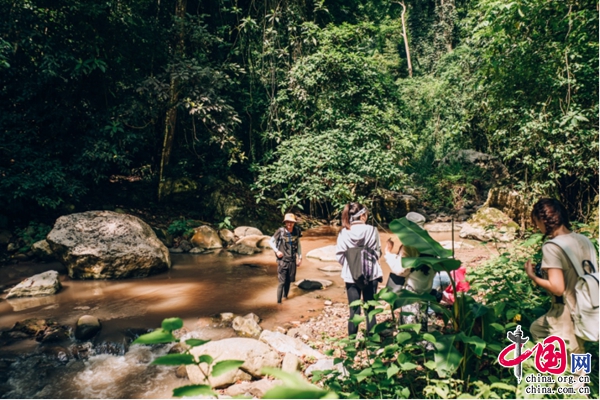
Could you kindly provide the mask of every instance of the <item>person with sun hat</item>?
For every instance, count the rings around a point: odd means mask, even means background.
[[[295,281],[296,269],[302,264],[302,253],[300,239],[302,235],[300,227],[296,225],[297,220],[293,213],[286,213],[283,221],[285,226],[278,229],[272,237],[269,243],[277,258],[277,268],[279,284],[277,291],[277,303],[281,304],[282,298],[287,299],[291,283]]]

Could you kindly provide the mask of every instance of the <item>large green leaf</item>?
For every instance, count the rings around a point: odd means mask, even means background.
[[[420,257],[402,257],[402,264],[403,268],[415,268],[421,265],[426,265],[432,268],[435,272],[445,271],[449,272],[457,269],[461,266],[461,261],[456,259],[448,258]],[[434,273],[430,271],[429,273]]]
[[[456,339],[461,341],[464,343],[474,345],[475,347],[474,351],[477,356],[481,356],[487,344],[482,338],[474,336],[468,336],[463,333],[463,332],[459,332],[461,333],[457,334]]]
[[[212,369],[211,376],[216,377],[224,374],[230,371],[238,368],[245,363],[243,360],[226,360],[215,363]]]
[[[180,397],[187,396],[185,397],[200,396],[212,396],[217,397],[217,394],[212,390],[210,386],[206,385],[188,385],[177,388],[173,390],[173,397]]]
[[[194,358],[191,354],[187,354],[170,354],[156,358],[152,363],[156,365],[181,365],[181,364],[185,365],[194,364]]]
[[[181,329],[183,326],[183,321],[179,318],[168,318],[163,320],[161,325],[163,330],[170,331]]]
[[[462,358],[462,354],[453,346],[457,335],[442,335],[438,332],[433,332],[434,336],[436,336],[436,342],[434,344],[435,348],[434,357],[436,364],[436,371],[441,379],[451,375],[457,370]]]
[[[400,240],[404,245],[414,247],[422,254],[426,254],[442,258],[447,258],[452,256],[452,251],[445,249],[436,241],[431,237],[427,231],[421,228],[416,224],[403,217],[390,222],[389,227],[392,232],[397,235]]]
[[[169,331],[159,328],[154,331],[147,334],[142,335],[135,340],[134,340],[132,344],[154,344],[169,343],[173,342],[177,340],[173,334]]]

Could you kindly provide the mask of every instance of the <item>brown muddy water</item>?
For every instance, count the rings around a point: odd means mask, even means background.
[[[226,257],[215,255],[172,255],[172,269],[167,272],[146,278],[111,281],[82,281],[69,279],[63,266],[57,263],[41,264],[22,264],[0,268],[0,286],[6,288],[33,274],[52,269],[60,271],[63,288],[57,295],[36,298],[0,299],[0,331],[10,329],[16,322],[31,318],[50,318],[62,325],[74,326],[80,316],[87,314],[96,316],[102,322],[102,330],[91,343],[77,343],[40,344],[30,339],[0,347],[0,398],[170,398],[173,388],[189,384],[187,380],[175,377],[174,367],[148,365],[155,357],[166,354],[170,346],[129,346],[130,341],[139,334],[158,326],[165,317],[181,317],[184,321],[184,326],[204,339],[216,340],[235,335],[231,329],[214,327],[209,317],[226,311],[242,315],[252,312],[259,316],[264,329],[273,329],[291,321],[305,321],[321,312],[324,300],[347,302],[344,285],[339,275],[319,271],[319,267],[336,264],[305,257],[297,272],[297,280],[316,278],[327,279],[334,283],[327,289],[309,292],[292,286],[289,299],[280,305],[276,304],[277,279],[275,257],[270,249],[258,255]],[[313,249],[335,244],[336,231],[328,227],[306,231],[301,241],[304,255]],[[457,254],[464,262],[490,254],[486,248],[477,248]],[[451,232],[430,234],[438,241],[451,240]],[[390,234],[381,232],[383,244]],[[384,263],[384,280],[390,271]]]

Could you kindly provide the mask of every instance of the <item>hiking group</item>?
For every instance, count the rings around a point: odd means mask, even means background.
[[[587,237],[571,231],[566,209],[559,201],[552,199],[541,199],[534,206],[531,213],[532,222],[548,240],[542,246],[543,259],[536,268],[529,260],[524,266],[525,272],[530,279],[553,296],[550,310],[531,324],[530,331],[535,341],[554,335],[559,336],[565,340],[570,352],[583,352],[583,341],[598,341],[598,278],[596,249]],[[367,224],[369,210],[360,203],[351,202],[344,207],[341,217],[342,228],[337,238],[336,251],[337,261],[342,265],[341,276],[344,282],[349,305],[361,298],[365,303],[373,299],[383,278],[383,271],[379,262],[382,252],[379,232],[374,226]],[[385,287],[396,293],[405,290],[418,294],[431,293],[439,302],[442,298],[450,304],[454,299],[449,273],[444,272],[437,273],[425,264],[410,268],[402,267],[402,257],[434,257],[420,252],[415,248],[400,243],[398,250],[394,252],[394,242],[389,238],[382,254],[391,271]],[[296,267],[302,263],[302,254],[300,242],[301,232],[292,213],[284,216],[285,227],[278,228],[270,242],[277,257],[279,286],[277,292],[277,303],[287,298],[291,282],[295,280]],[[399,321],[404,324],[421,323],[426,330],[427,316],[432,310],[416,302],[402,305]],[[466,268],[462,266],[457,270],[451,272],[457,291],[465,291],[469,288],[465,278]],[[424,229],[425,217],[415,212],[409,212],[405,218],[415,229]],[[354,315],[361,313],[361,306],[349,306],[348,335],[358,333],[358,326],[352,322]],[[376,323],[375,316],[369,312],[375,307],[368,305],[366,325],[368,333]]]

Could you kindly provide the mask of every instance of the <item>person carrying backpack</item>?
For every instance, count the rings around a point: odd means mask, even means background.
[[[533,322],[529,330],[536,341],[554,335],[561,337],[567,343],[568,349],[571,353],[584,353],[583,341],[590,339],[576,335],[580,331],[576,326],[582,319],[578,308],[579,286],[581,264],[593,264],[593,268],[597,268],[597,258],[595,249],[589,239],[583,235],[572,232],[565,207],[555,199],[543,198],[534,205],[531,213],[532,221],[549,240],[543,244],[542,249],[543,257],[541,263],[541,271],[537,275],[531,259],[527,261],[524,267],[526,273],[533,282],[553,295],[551,308],[547,313]],[[598,333],[598,309],[596,304],[595,315],[595,329],[596,341]],[[589,320],[594,317],[594,312],[584,318]],[[596,298],[598,285],[596,280]],[[575,257],[577,261],[570,261]]]
[[[383,272],[378,260],[381,254],[379,233],[376,228],[366,223],[368,215],[367,209],[359,203],[352,202],[346,205],[342,212],[342,229],[337,237],[336,254],[337,261],[342,265],[341,276],[345,283],[348,300],[349,304],[361,298],[366,302],[373,299],[377,289],[378,282],[382,281]],[[348,334],[352,335],[357,333],[359,327],[348,321]],[[350,264],[354,267],[358,262],[361,276],[354,279]],[[359,306],[350,308],[350,320],[356,314],[362,313]],[[376,322],[374,315],[371,319],[367,319],[367,332],[369,332]],[[369,307],[368,312],[373,308]]]

